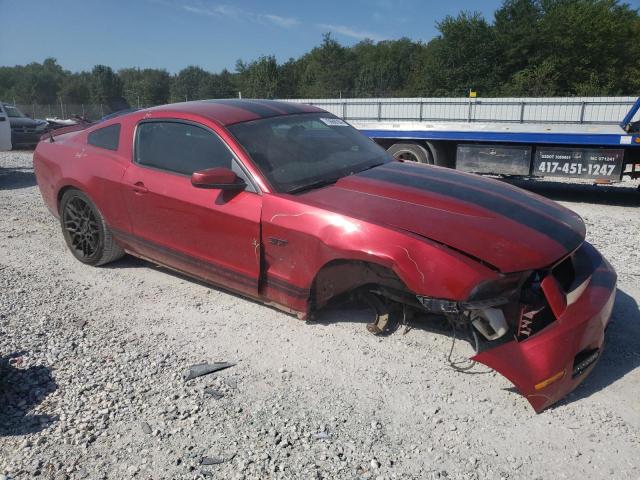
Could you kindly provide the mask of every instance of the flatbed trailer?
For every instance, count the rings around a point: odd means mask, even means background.
[[[373,99],[294,100],[319,106],[333,113],[347,121],[387,149],[398,158],[439,165],[475,173],[511,176],[534,177],[548,176],[585,179],[597,183],[612,183],[621,181],[623,177],[640,178],[640,98],[628,97],[591,98],[483,99]]]

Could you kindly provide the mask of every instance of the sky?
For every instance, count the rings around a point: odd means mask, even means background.
[[[0,65],[7,66],[41,61],[52,56],[66,69],[73,71],[89,70],[96,64],[104,64],[116,69],[128,67],[166,68],[172,74],[189,65],[197,65],[214,72],[227,68],[233,72],[237,59],[249,61],[263,55],[275,55],[279,62],[302,55],[321,42],[323,33],[329,32],[342,44],[351,45],[365,38],[380,40],[408,37],[414,40],[428,41],[438,34],[436,24],[447,15],[456,15],[461,11],[479,11],[490,21],[503,0],[268,0],[25,0],[0,0]],[[633,8],[640,8],[640,0],[629,0]]]

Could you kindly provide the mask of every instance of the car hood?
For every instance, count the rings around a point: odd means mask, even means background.
[[[580,216],[552,201],[502,182],[445,168],[401,162],[393,162],[341,179],[332,186],[308,192],[299,196],[301,201],[350,216],[412,233],[448,246],[489,264],[503,272],[511,272],[548,267],[581,245],[585,236],[585,226]]]

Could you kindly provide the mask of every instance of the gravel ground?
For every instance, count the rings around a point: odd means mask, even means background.
[[[129,256],[105,269],[83,266],[67,252],[58,225],[41,201],[32,172],[30,152],[0,153],[0,475],[0,480],[35,478],[75,479],[316,478],[424,478],[479,479],[640,478],[640,313],[639,199],[634,181],[607,188],[549,182],[519,182],[523,186],[559,200],[585,217],[589,239],[603,252],[619,272],[619,288],[605,354],[588,381],[558,405],[537,416],[504,378],[477,365],[474,375],[454,372],[445,360],[452,340],[448,333],[419,328],[378,339],[366,331],[367,311],[327,311],[310,325],[270,308],[212,288]],[[234,367],[184,383],[182,376],[187,366],[203,361],[230,361]],[[453,351],[456,359],[465,358],[472,350],[460,341]]]

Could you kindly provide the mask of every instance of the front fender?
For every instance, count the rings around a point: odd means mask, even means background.
[[[409,290],[416,294],[462,301],[479,282],[496,277],[496,272],[476,261],[443,245],[401,230],[390,228],[297,202],[287,196],[265,194],[262,215],[262,243],[264,247],[266,283],[284,284],[292,292],[308,298],[314,279],[323,266],[334,261],[359,261],[380,265],[393,271]],[[281,295],[273,300],[289,304],[292,297],[274,291],[267,294]],[[298,303],[298,307],[304,307],[303,303]]]

